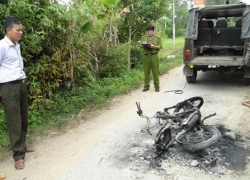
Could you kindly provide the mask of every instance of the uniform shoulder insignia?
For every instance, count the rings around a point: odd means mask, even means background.
[[[160,38],[162,38],[160,36],[156,35],[155,36],[155,37]]]

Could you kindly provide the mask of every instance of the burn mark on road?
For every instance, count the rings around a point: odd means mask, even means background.
[[[123,148],[119,154],[120,155],[114,155],[115,157],[116,164],[119,163],[121,167],[125,166],[131,170],[138,171],[143,171],[147,172],[149,170],[156,171],[160,174],[166,174],[168,168],[176,164],[187,167],[193,168],[197,168],[201,170],[217,176],[221,176],[226,174],[235,172],[244,171],[250,159],[250,138],[244,137],[229,130],[222,126],[219,126],[222,136],[219,142],[215,145],[211,147],[201,151],[195,152],[189,152],[184,150],[180,144],[176,143],[172,146],[164,153],[157,157],[157,156],[154,144],[154,137],[144,133],[140,133],[130,140],[130,144]]]

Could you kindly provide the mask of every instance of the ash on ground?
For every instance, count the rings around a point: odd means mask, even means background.
[[[155,136],[153,135],[151,136],[145,133],[138,134],[137,138],[133,138],[130,145],[123,151],[128,151],[124,157],[119,156],[119,161],[126,161],[131,170],[135,170],[136,171],[144,166],[148,170],[152,170],[160,172],[165,172],[171,164],[173,165],[178,164],[187,167],[196,168],[218,176],[229,174],[245,170],[247,164],[250,159],[249,157],[250,155],[250,137],[243,137],[238,134],[234,133],[222,126],[217,127],[221,132],[222,136],[219,142],[213,146],[197,152],[189,152],[184,150],[182,146],[177,143],[175,143],[167,150],[159,156],[157,156],[154,141]],[[152,132],[155,134],[156,132]]]

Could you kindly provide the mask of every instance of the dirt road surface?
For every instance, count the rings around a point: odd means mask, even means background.
[[[236,168],[227,166],[226,161],[220,161],[213,167],[213,171],[203,169],[198,166],[194,167],[192,165],[184,164],[177,160],[161,159],[159,165],[153,167],[149,160],[151,155],[154,151],[154,141],[155,133],[151,136],[146,133],[141,133],[141,129],[146,125],[145,119],[140,118],[136,113],[136,107],[135,102],[139,101],[145,114],[152,115],[157,111],[191,97],[196,96],[202,96],[204,99],[204,104],[201,109],[203,116],[216,112],[216,116],[207,120],[207,124],[217,125],[221,125],[240,135],[243,140],[247,140],[250,136],[250,111],[249,107],[241,105],[241,101],[250,100],[250,87],[242,85],[242,74],[238,73],[231,73],[220,75],[214,72],[198,73],[197,84],[187,84],[183,94],[164,93],[164,91],[175,89],[182,89],[186,82],[182,72],[182,67],[177,67],[160,78],[161,86],[161,92],[156,93],[152,87],[152,81],[150,91],[146,92],[141,92],[142,87],[126,95],[115,98],[112,102],[111,106],[104,110],[98,115],[91,120],[82,122],[78,127],[70,130],[66,134],[44,138],[35,144],[36,152],[27,154],[26,159],[26,166],[24,170],[18,171],[14,169],[14,164],[11,157],[6,161],[0,163],[0,172],[6,175],[8,180],[105,180],[121,179],[128,180],[141,179],[146,180],[179,179],[183,180],[204,179],[224,179],[228,180],[233,179],[250,179],[250,160],[247,153],[250,145],[247,143],[243,144],[245,151],[234,150],[225,158],[236,157],[241,157],[242,153],[246,152]]]

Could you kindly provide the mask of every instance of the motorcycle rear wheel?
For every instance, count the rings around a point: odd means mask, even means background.
[[[190,104],[189,106],[188,102],[192,104],[193,106],[198,108],[199,110],[202,105],[203,105],[204,101],[202,97],[196,96],[198,97],[193,97],[183,101],[183,102],[178,103],[174,111],[174,112],[178,112],[182,109],[184,110],[190,108]]]
[[[216,127],[210,126],[204,126],[202,127],[203,131],[204,140],[200,141],[202,142],[191,143],[187,141],[187,133],[191,133],[189,132],[181,132],[177,134],[175,138],[178,143],[182,145],[185,150],[192,151],[192,152],[202,150],[209,147],[214,145],[215,144],[219,141],[221,137],[221,133]]]

